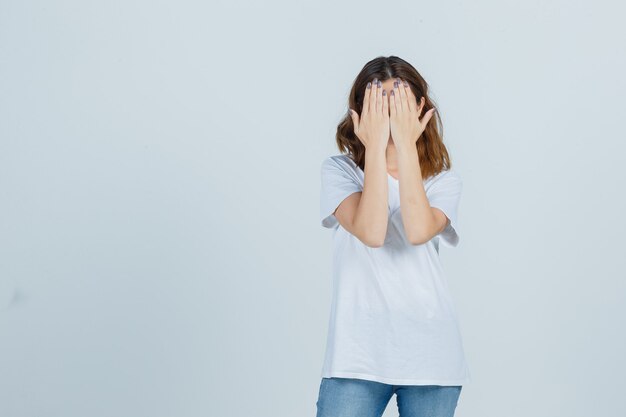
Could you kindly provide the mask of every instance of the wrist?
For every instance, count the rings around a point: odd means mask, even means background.
[[[397,144],[395,144],[397,152],[401,154],[409,153],[413,153],[417,154],[417,148],[415,144],[416,143],[401,142]]]
[[[380,158],[385,160],[386,162],[386,147],[378,146],[370,146],[365,148],[365,158],[368,159],[376,159]]]
[[[388,146],[388,141],[376,141],[372,143],[365,147],[366,152],[375,153],[377,154],[382,153],[386,155],[386,150]]]

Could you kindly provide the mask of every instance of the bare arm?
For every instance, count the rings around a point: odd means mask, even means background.
[[[366,150],[365,159],[366,159],[363,191],[359,193],[353,193],[342,202],[335,211],[335,215],[342,227],[351,233],[369,247],[379,247],[383,245],[385,239],[388,223],[388,183],[385,153],[383,149],[372,148],[372,150]]]
[[[443,230],[447,225],[449,220],[440,209],[431,207],[425,192],[416,146],[411,146],[404,148],[398,148],[398,161],[400,192],[400,208],[406,236],[409,242],[414,245],[422,244],[427,242]]]
[[[440,209],[431,207],[424,188],[416,143],[434,113],[434,108],[427,111],[423,118],[419,118],[425,103],[424,97],[422,97],[419,105],[408,83],[398,79],[390,96],[390,128],[392,137],[398,153],[398,160],[400,199],[400,208],[406,236],[410,243],[415,245],[427,242],[444,229],[449,221],[447,217]]]
[[[362,110],[360,117],[355,110],[350,109],[355,134],[365,147],[364,190],[359,193],[354,193],[345,199],[335,211],[335,216],[341,225],[365,244],[372,247],[378,247],[383,245],[386,235],[388,219],[388,183],[386,161],[386,150],[390,134],[389,119],[389,105],[388,98],[381,82],[375,79],[365,87]]]

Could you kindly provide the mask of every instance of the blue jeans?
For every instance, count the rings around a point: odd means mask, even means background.
[[[400,417],[453,417],[460,394],[462,386],[419,385],[391,385],[373,381],[349,378],[330,377],[332,378],[322,378],[319,390],[319,397],[316,404],[317,408],[317,417],[381,417],[391,397],[395,392]]]

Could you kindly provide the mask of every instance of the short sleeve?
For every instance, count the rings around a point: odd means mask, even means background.
[[[350,166],[343,161],[338,161],[332,156],[325,159],[321,165],[320,211],[321,225],[327,228],[334,228],[339,224],[334,214],[334,212],[341,202],[350,195],[356,192],[362,192],[362,187],[352,171],[350,173]]]
[[[427,196],[431,207],[435,207],[443,211],[450,221],[444,230],[438,235],[442,243],[449,247],[456,247],[459,241],[458,226],[458,209],[463,186],[461,177],[455,171],[449,170],[443,173],[433,183],[427,192]]]

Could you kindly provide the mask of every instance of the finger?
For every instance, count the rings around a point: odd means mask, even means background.
[[[376,95],[378,86],[377,85],[377,80],[378,79],[374,78],[371,83],[370,97],[369,104],[369,112],[371,113],[375,113],[376,111],[376,101],[377,97]]]
[[[400,89],[400,100],[402,104],[402,109],[407,112],[411,110],[408,101],[407,93],[406,91],[408,83],[405,82],[407,81],[402,80],[401,79],[399,91]]]
[[[402,82],[400,78],[399,79],[398,77],[394,83],[394,91],[396,106],[396,111],[398,112],[402,112],[404,107],[404,103],[402,103],[401,88],[402,90]]]
[[[390,116],[395,117],[397,113],[396,104],[396,94],[397,88],[394,87],[391,91],[389,98],[389,106]],[[395,87],[395,82],[394,85]]]
[[[435,109],[433,108],[432,108],[426,112],[420,123],[424,129],[425,129],[428,123],[434,114]]]
[[[382,111],[382,98],[383,100],[382,93],[382,84],[380,80],[377,80],[376,99],[376,110],[379,115]]]
[[[369,113],[370,94],[371,94],[372,87],[372,83],[368,82],[365,89],[363,103],[363,108],[361,114],[363,115]]]
[[[400,80],[398,77],[394,82],[394,86],[392,92],[392,96],[393,94],[394,101],[393,105],[395,114],[396,114],[401,111],[402,111],[402,105],[400,101]]]
[[[418,110],[418,106],[416,97],[413,92],[409,83],[405,81],[405,89],[407,96],[407,105],[409,109],[411,112],[415,112]]]
[[[386,90],[383,90],[382,96],[383,100],[382,107],[382,112],[383,116],[387,116],[389,112],[388,105],[388,100],[389,98],[387,94],[386,95]]]

